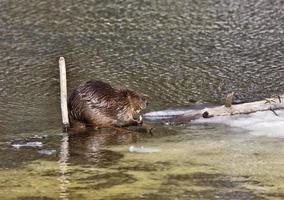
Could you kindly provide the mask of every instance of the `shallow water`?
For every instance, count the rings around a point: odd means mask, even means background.
[[[71,1],[1,0],[0,5],[0,177],[0,199],[161,199],[283,199],[284,183],[283,168],[284,160],[282,111],[277,119],[270,112],[232,118],[219,118],[207,121],[198,121],[186,126],[171,127],[148,123],[155,128],[152,134],[144,132],[133,132],[117,133],[114,129],[87,133],[81,136],[66,136],[61,133],[60,128],[58,61],[59,56],[64,56],[67,64],[68,88],[69,92],[80,82],[90,79],[100,79],[110,82],[114,85],[124,85],[148,95],[150,104],[145,112],[156,111],[171,108],[183,108],[200,103],[222,104],[225,95],[233,91],[237,93],[237,101],[252,101],[284,91],[284,56],[283,1],[279,0],[272,1],[214,0],[204,2],[177,0],[135,1],[105,0]]]
[[[50,133],[54,136],[29,138],[24,136],[25,140],[34,140],[43,142],[43,147],[26,147],[16,148],[7,143],[1,143],[1,166],[0,199],[28,199],[35,198],[56,199],[60,198],[67,199],[203,199],[280,199],[284,198],[284,172],[283,168],[284,160],[283,140],[271,137],[257,137],[243,130],[233,128],[228,126],[208,123],[208,124],[194,124],[187,126],[173,128],[169,127],[165,128],[157,126],[152,135],[145,133],[118,133],[110,130],[90,133],[83,135],[62,135]],[[52,154],[43,154],[42,150],[53,152]],[[144,149],[144,151],[133,151],[133,148],[138,149]]]

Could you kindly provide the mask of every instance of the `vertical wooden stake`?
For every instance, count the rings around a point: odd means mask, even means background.
[[[66,68],[65,61],[64,57],[60,57],[59,61],[60,77],[60,92],[61,102],[61,106],[62,122],[64,130],[67,131],[67,129],[69,126],[68,112],[67,103],[67,87],[66,72]]]

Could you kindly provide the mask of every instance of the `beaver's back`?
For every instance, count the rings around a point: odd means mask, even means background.
[[[89,81],[78,86],[71,94],[68,100],[68,105],[70,121],[75,120],[88,124],[94,124],[94,120],[98,126],[111,125],[117,123],[119,113],[128,108],[128,101],[118,90],[113,88],[110,84],[99,81]]]

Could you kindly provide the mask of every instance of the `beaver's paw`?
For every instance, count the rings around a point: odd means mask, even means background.
[[[143,122],[143,119],[142,115],[140,115],[137,121],[137,125],[138,125],[142,126]]]

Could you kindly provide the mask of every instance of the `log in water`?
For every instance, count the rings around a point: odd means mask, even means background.
[[[173,124],[177,124],[186,123],[199,118],[208,118],[218,116],[225,116],[241,114],[247,114],[256,112],[260,111],[264,111],[271,110],[276,116],[277,114],[275,110],[284,108],[284,94],[277,96],[276,96],[259,101],[252,102],[233,105],[229,102],[233,100],[232,96],[232,92],[227,98],[225,102],[225,105],[212,107],[210,108],[206,108],[198,110],[193,110],[187,111],[180,115],[171,118],[165,119],[166,123]]]

